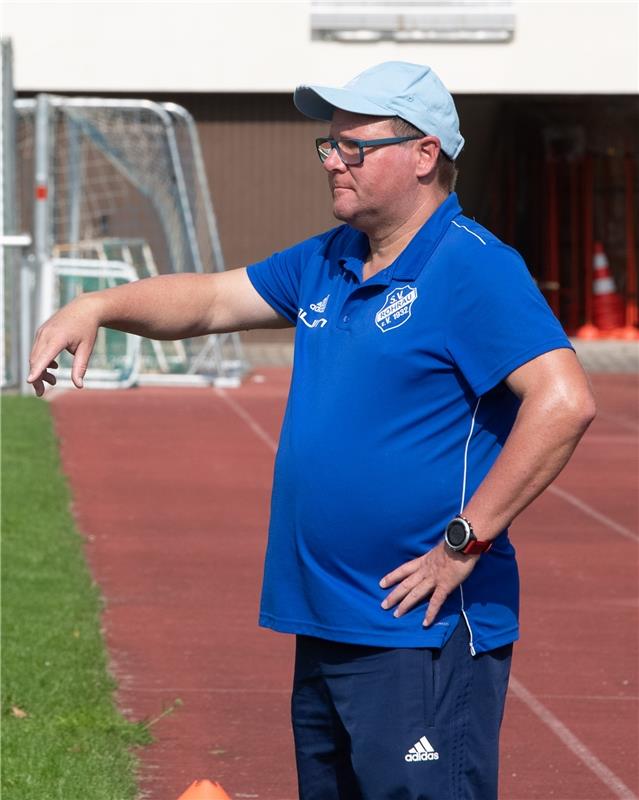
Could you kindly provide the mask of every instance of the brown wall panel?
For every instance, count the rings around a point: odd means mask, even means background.
[[[209,95],[178,99],[194,114],[197,123],[227,266],[243,266],[337,224],[331,213],[327,180],[314,149],[314,137],[326,133],[328,124],[304,119],[295,109],[290,97],[278,95]]]

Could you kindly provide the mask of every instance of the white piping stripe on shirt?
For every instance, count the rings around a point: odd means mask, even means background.
[[[470,652],[473,657],[476,653],[474,646],[473,633],[464,605],[464,598],[463,587],[460,583],[459,590],[460,588],[461,604],[461,612],[465,622],[467,629],[469,633],[469,646]]]
[[[467,471],[468,453],[469,445],[474,429],[476,415],[481,401],[481,396],[477,401],[472,417],[469,433],[465,445],[464,458],[463,479],[461,500],[459,513],[461,514],[464,508],[465,500],[467,477]]]
[[[464,225],[460,225],[454,220],[452,220],[452,225],[453,223],[456,227],[461,228],[465,230],[469,233],[474,236],[484,245],[486,245],[486,243],[479,235],[472,231]]]
[[[464,453],[464,463],[461,502],[459,514],[464,510],[466,490],[467,478],[468,454],[469,445],[474,429],[476,416],[481,400],[481,396],[477,401],[472,417],[469,433],[466,441]],[[469,633],[470,639],[469,644],[471,655],[475,655],[472,629],[464,607],[464,599],[463,586],[460,584],[461,606],[461,612],[464,618]]]

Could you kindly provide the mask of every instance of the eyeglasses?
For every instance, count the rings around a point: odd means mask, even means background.
[[[350,166],[363,163],[364,159],[364,148],[374,146],[384,146],[422,138],[422,136],[413,136],[395,137],[370,140],[346,139],[336,139],[329,137],[318,138],[314,141],[321,163],[325,162],[331,154],[332,150],[335,149],[343,163]]]

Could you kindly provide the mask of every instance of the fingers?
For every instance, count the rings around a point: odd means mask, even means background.
[[[55,384],[49,371],[58,368],[57,356],[65,350],[74,356],[71,374],[73,383],[78,389],[82,387],[99,326],[95,303],[91,297],[93,292],[76,298],[59,310],[37,330],[31,354],[30,369],[27,381],[32,384],[38,396],[42,395],[46,384]]]
[[[382,608],[387,609],[397,606],[392,615],[397,618],[402,616],[431,594],[425,624],[428,625],[434,620],[450,590],[444,589],[441,585],[437,585],[434,577],[417,573],[404,580],[382,603]]]
[[[393,613],[393,616],[397,618],[403,615],[427,597],[433,592],[433,583],[432,579],[423,579],[407,592]]]
[[[53,331],[53,335],[43,327],[39,330],[31,354],[30,371],[26,381],[33,385],[37,396],[42,396],[46,384],[55,385],[55,378],[48,370],[58,369],[57,355],[65,349],[74,356],[71,373],[72,381],[77,388],[82,388],[97,333],[97,328],[87,336],[83,330],[81,337],[70,336]]]
[[[394,613],[394,617],[399,617],[428,595],[434,584],[426,579],[428,574],[425,570],[426,563],[424,557],[420,557],[402,565],[384,577],[380,582],[380,587],[385,588],[398,584],[382,603],[382,608],[389,609],[399,604]]]
[[[59,367],[57,362],[54,358],[45,355],[45,356],[35,359],[30,360],[30,371],[27,377],[27,383],[33,383],[37,380],[40,380],[47,369]]]
[[[394,613],[395,616],[399,616],[398,612],[403,613],[411,605],[417,602],[427,595],[429,584],[421,571],[416,571],[403,580],[382,602],[382,608],[389,609],[400,603],[399,607]]]
[[[40,369],[36,366],[32,366],[29,374],[27,378],[27,382],[32,384],[36,394],[39,397],[43,395],[45,389],[44,384],[46,382],[52,386],[56,386],[57,377],[47,370],[58,368],[58,363],[55,359],[49,361],[46,367]]]
[[[56,376],[47,371],[41,376],[42,380],[48,383],[53,386],[57,384],[57,380]]]
[[[424,622],[424,626],[427,627],[431,625],[434,621],[449,593],[440,587],[438,587],[433,593],[430,599]]]
[[[382,578],[379,584],[381,588],[387,588],[403,580],[415,572],[419,567],[421,563],[421,558],[417,558],[402,565]]]
[[[30,367],[30,371],[27,377],[27,382],[35,385],[36,381],[41,382],[48,369],[57,369],[59,365],[56,359],[62,348],[55,345],[49,347],[39,354],[41,337],[38,331],[32,350],[29,363]]]
[[[449,553],[441,544],[419,558],[404,564],[384,577],[380,583],[381,588],[387,588],[396,584],[391,592],[382,602],[382,608],[387,609],[395,607],[394,616],[400,617],[425,599],[430,596],[427,613],[424,622],[426,626],[432,624],[448,595],[466,579],[475,566],[479,556],[463,556]]]
[[[77,388],[83,388],[83,380],[88,367],[89,359],[91,355],[95,338],[95,334],[91,340],[83,340],[77,347],[75,351],[72,369],[72,381]]]
[[[40,397],[44,394],[45,388],[44,384],[45,382],[52,386],[55,386],[57,382],[56,376],[45,370],[39,377],[31,380],[34,390],[37,396]],[[58,366],[56,362],[51,362],[56,365],[54,368]]]
[[[72,381],[76,387],[80,389],[83,388],[83,381],[87,368],[87,363],[81,363],[75,358],[72,369]]]

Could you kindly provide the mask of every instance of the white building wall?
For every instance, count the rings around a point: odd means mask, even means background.
[[[310,40],[310,1],[234,0],[230,2],[74,2],[5,0],[2,6],[2,33],[14,41],[16,89],[24,91],[135,92],[289,92],[300,82],[340,84],[368,66],[384,60],[397,59],[430,64],[454,93],[639,93],[639,3],[635,0],[514,0],[516,20],[514,41],[504,44],[400,44],[388,42],[355,45]]]

